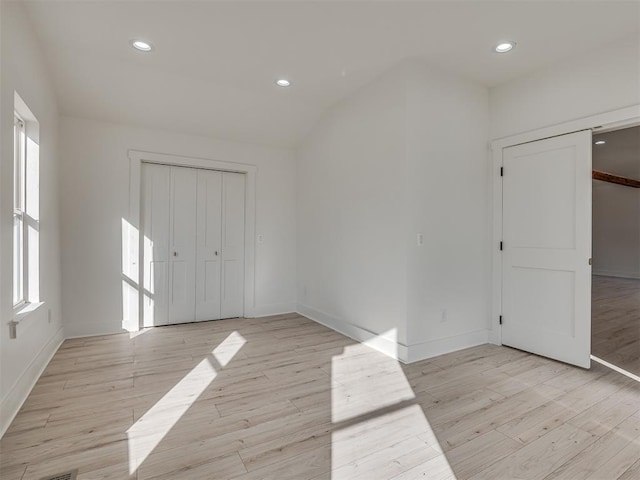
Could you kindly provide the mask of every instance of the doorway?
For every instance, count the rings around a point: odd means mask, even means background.
[[[602,352],[605,345],[617,352],[616,363],[626,362],[626,367],[637,372],[639,348],[634,335],[640,333],[640,316],[638,312],[640,305],[640,297],[635,286],[626,288],[627,295],[620,295],[625,289],[618,285],[612,286],[610,280],[606,286],[602,282],[596,283],[604,277],[599,270],[593,271],[597,275],[592,275],[591,264],[579,274],[568,265],[562,266],[559,263],[563,256],[560,252],[549,264],[538,270],[553,268],[579,276],[572,280],[584,285],[588,285],[589,289],[580,288],[580,295],[577,289],[569,288],[571,282],[565,282],[564,290],[573,293],[576,300],[582,297],[582,301],[576,301],[574,312],[570,308],[570,295],[560,295],[560,298],[553,298],[554,293],[561,289],[551,288],[548,282],[539,281],[531,288],[523,288],[524,281],[514,289],[512,280],[504,273],[509,267],[509,260],[504,254],[509,244],[503,240],[509,232],[505,231],[506,209],[511,208],[509,198],[505,197],[507,190],[503,183],[505,178],[510,170],[505,168],[505,155],[520,148],[528,149],[527,145],[532,146],[534,154],[553,155],[554,148],[546,148],[548,142],[560,141],[574,135],[570,132],[585,132],[584,138],[573,145],[566,145],[571,149],[580,147],[583,151],[573,164],[576,168],[574,177],[559,174],[551,167],[559,165],[552,161],[546,170],[545,178],[539,186],[547,187],[546,181],[551,184],[564,176],[565,187],[569,190],[574,189],[584,189],[588,184],[588,196],[583,195],[573,217],[566,218],[583,226],[575,231],[579,236],[584,251],[588,251],[591,258],[592,250],[592,209],[598,208],[592,197],[592,178],[601,174],[593,171],[591,161],[593,143],[600,140],[599,135],[611,134],[624,129],[631,129],[640,125],[640,105],[569,122],[563,124],[513,136],[492,142],[494,179],[493,198],[493,210],[494,214],[493,233],[496,247],[493,257],[493,308],[494,316],[492,332],[493,343],[509,345],[587,368],[591,366],[591,358],[616,369],[621,368],[591,355],[591,343],[594,342],[594,353]],[[540,313],[550,313],[550,316],[556,315],[556,308],[546,308],[545,299],[541,297],[540,292],[546,293],[558,306],[565,307],[566,312],[565,319],[573,314],[573,319],[564,325],[574,329],[574,334],[582,338],[579,349],[580,362],[561,357],[566,355],[561,351],[565,342],[555,342],[557,324],[552,322],[554,328],[544,328],[549,326],[549,318],[543,318]],[[538,310],[535,322],[529,321],[525,323],[525,328],[531,328],[531,338],[521,332],[517,332],[527,343],[538,336],[537,342],[547,350],[550,344],[556,350],[550,353],[534,349],[527,345],[517,345],[509,340],[508,322],[519,323],[503,313],[509,310],[509,302],[520,307],[520,321],[529,314],[530,310],[521,308],[523,303],[528,304],[532,310]],[[597,326],[596,309],[602,307],[613,316],[611,301],[612,297],[618,301],[618,315],[623,311],[628,323],[616,327],[611,321],[607,324],[610,330],[615,329],[618,333],[618,339],[597,336],[603,333],[603,329]],[[536,225],[546,235],[550,234],[549,238],[558,237],[551,225],[544,221]],[[521,182],[521,188],[511,189],[519,194],[527,191],[531,192],[531,185]],[[637,128],[627,134],[637,142],[639,138]],[[536,245],[527,239],[520,247],[528,249]],[[591,316],[592,296],[594,312],[594,328],[592,333],[591,324]],[[629,282],[637,279],[613,278],[618,282]],[[631,212],[637,219],[640,207],[637,201],[634,204],[639,209]],[[640,381],[640,376],[625,370],[625,373]],[[520,233],[527,231],[527,218],[520,219],[525,226]],[[515,209],[518,214],[529,217],[524,209]],[[525,207],[533,197],[533,204],[536,204],[535,195],[524,201]],[[588,221],[584,221],[585,216],[579,212],[589,211]],[[566,202],[559,202],[558,207],[563,210],[566,206]],[[607,289],[609,297],[602,302],[600,293],[607,295]],[[568,341],[568,348],[575,350],[576,345]],[[513,290],[520,293],[525,292],[525,296],[513,295]],[[553,216],[557,216],[558,212],[547,209]],[[539,252],[537,260],[541,260],[542,254],[547,252]],[[529,279],[539,275],[540,271],[533,275],[528,275]],[[627,178],[623,186],[629,187]],[[636,323],[629,323],[629,319],[635,319]],[[637,184],[634,177],[632,188]],[[508,298],[510,288],[512,299]],[[562,242],[554,242],[561,247]],[[574,315],[578,311],[582,311],[580,315]],[[564,194],[570,199],[574,196]],[[617,319],[618,324],[625,321]],[[635,158],[640,158],[636,151]],[[576,322],[581,326],[576,329]],[[552,245],[541,245],[546,248]],[[617,292],[611,296],[611,291]],[[571,165],[571,161],[564,163]],[[639,285],[633,281],[632,285]],[[534,214],[532,219],[537,220]],[[568,278],[572,275],[563,275]],[[565,233],[570,230],[565,228]],[[589,262],[594,261],[589,257]],[[600,141],[598,145],[604,145]],[[632,330],[635,334],[629,334]],[[598,248],[596,245],[596,256]]]
[[[597,359],[612,365],[636,376],[640,376],[640,127],[636,126],[593,135],[593,266],[592,297],[592,355]]]

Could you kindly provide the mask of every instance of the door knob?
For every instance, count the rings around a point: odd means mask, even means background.
[[[218,256],[218,251],[216,251],[214,252],[215,256]]]
[[[175,250],[173,253],[174,258],[175,257],[179,256],[178,255],[178,254]]]

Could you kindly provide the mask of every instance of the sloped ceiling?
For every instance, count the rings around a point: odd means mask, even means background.
[[[445,1],[381,2],[355,1],[235,1],[24,1],[40,39],[53,76],[63,114],[107,120],[242,141],[288,147],[297,145],[324,110],[404,59],[415,58],[491,87],[570,57],[622,39],[637,38],[640,25],[640,2]],[[150,55],[136,52],[128,44],[132,38],[147,38],[156,48]],[[492,53],[492,46],[504,39],[516,40],[519,46],[507,56]],[[290,89],[277,88],[273,81],[282,75],[294,83]]]

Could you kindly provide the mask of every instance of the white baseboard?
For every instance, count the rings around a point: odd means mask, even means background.
[[[281,304],[274,304],[254,307],[252,313],[251,317],[262,317],[292,313],[296,312],[297,303],[283,303]]]
[[[23,372],[15,383],[0,403],[0,438],[4,435],[38,380],[64,340],[63,328],[60,328],[44,346]]]
[[[634,272],[622,272],[606,270],[593,270],[592,273],[593,275],[600,276],[614,277],[623,278],[636,279],[640,279],[640,273]]]
[[[372,332],[350,323],[332,316],[326,313],[305,305],[297,304],[296,312],[318,323],[359,342],[363,343],[387,355],[404,363],[407,363],[407,347],[399,343],[394,339]]]
[[[492,340],[491,330],[487,329],[482,329],[476,331],[468,332],[450,337],[443,338],[408,346],[408,352],[407,363],[419,361],[471,347],[488,343]]]
[[[245,318],[255,318],[287,314],[296,312],[296,303],[285,303],[283,304],[275,304],[257,307],[253,309],[245,314]],[[68,339],[87,338],[92,337],[131,333],[125,330],[121,329],[117,331],[96,331],[81,333],[71,327],[66,327],[65,331],[70,333],[64,338]],[[155,328],[153,327],[140,327],[143,328]]]
[[[96,333],[77,335],[67,335],[65,336],[65,340],[84,338],[89,338],[103,336],[107,336],[132,333],[133,332],[123,331],[118,331],[120,332],[100,333]]]
[[[80,328],[72,324],[65,325],[65,339],[79,338],[126,333],[129,333],[121,327],[114,329],[105,329],[100,325],[95,324],[95,329],[93,324],[87,325],[82,325]]]
[[[297,312],[312,320],[355,340],[365,344],[387,355],[404,363],[411,363],[478,345],[489,343],[493,338],[489,329],[483,329],[458,335],[407,346],[398,342],[394,339],[367,330],[305,305],[297,304]]]

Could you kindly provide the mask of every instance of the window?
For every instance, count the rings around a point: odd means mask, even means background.
[[[14,114],[14,202],[13,225],[13,303],[16,308],[28,300],[28,282],[25,274],[28,260],[26,253],[28,249],[26,243],[26,223],[25,219],[26,213],[26,140],[25,123],[19,115]]]
[[[40,265],[39,256],[40,235],[39,174],[39,123],[31,111],[16,92],[14,98],[14,162],[13,209],[13,290],[14,319],[28,314],[41,305],[39,294]]]

